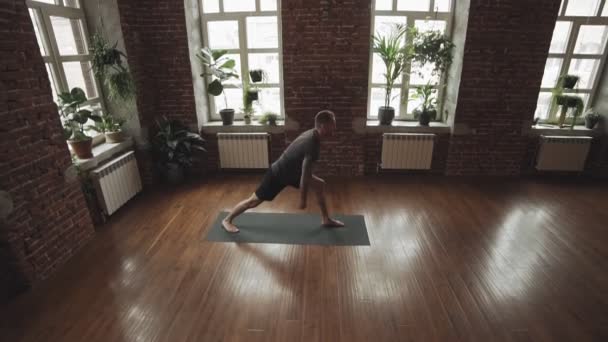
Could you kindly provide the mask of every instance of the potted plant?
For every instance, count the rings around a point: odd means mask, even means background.
[[[260,123],[263,124],[272,126],[276,126],[277,121],[278,119],[278,115],[275,113],[270,111],[266,111],[259,120]]]
[[[121,118],[117,118],[111,115],[107,114],[105,115],[100,115],[98,120],[96,121],[94,125],[89,125],[88,129],[104,134],[105,136],[106,143],[118,143],[124,141],[124,134],[122,130],[122,127],[126,121]]]
[[[267,76],[264,70],[260,69],[254,69],[249,71],[249,74],[252,82],[255,83],[261,82],[267,78]]]
[[[566,74],[566,75],[561,76],[558,82],[559,82],[564,89],[574,89],[576,85],[579,80],[579,76]]]
[[[438,91],[430,82],[425,85],[416,87],[416,94],[411,98],[421,100],[421,104],[413,113],[415,118],[419,119],[419,125],[424,126],[429,126],[430,121],[435,119],[437,114],[436,105],[437,101],[434,95]]]
[[[601,115],[595,112],[591,109],[585,116],[585,127],[589,129],[594,129],[601,119]]]
[[[247,87],[243,90],[243,116],[245,124],[251,124],[251,120],[255,111],[253,107],[253,101],[257,100],[257,90],[253,90]],[[256,96],[252,96],[253,93]]]
[[[219,112],[224,125],[232,125],[234,118],[234,109],[228,107],[227,98],[224,91],[224,87],[223,83],[234,78],[238,79],[239,77],[235,69],[234,70],[236,64],[234,60],[224,55],[228,54],[226,50],[211,50],[205,46],[197,56],[207,71],[200,76],[205,77],[211,77],[211,81],[208,85],[207,91],[214,96],[218,96],[224,93],[225,107]]]
[[[552,91],[551,116],[552,116],[557,112],[557,107],[561,106],[561,112],[558,121],[558,125],[561,129],[563,127],[567,116],[568,110],[572,108],[574,109],[571,127],[573,130],[577,117],[582,114],[584,107],[584,101],[580,96],[565,94],[564,90],[568,89],[569,90],[573,89],[578,81],[578,76],[572,75],[561,75],[556,86]]]
[[[99,27],[97,31],[91,38],[90,50],[92,57],[92,68],[97,78],[107,86],[109,99],[114,99],[118,98],[125,100],[132,98],[136,92],[135,83],[129,71],[123,63],[123,58],[126,58],[126,54],[116,48],[117,42],[113,45],[110,45],[100,32],[104,31]]]
[[[185,177],[185,170],[192,165],[193,159],[193,152],[196,150],[206,152],[203,146],[205,141],[199,134],[190,132],[183,124],[176,120],[169,120],[163,117],[163,121],[157,121],[157,127],[158,131],[153,140],[153,146],[159,168],[161,173],[168,182],[172,184],[177,184],[182,183]]]
[[[404,43],[404,39],[407,29],[405,25],[395,24],[387,35],[381,35],[378,33],[372,36],[373,48],[380,56],[385,65],[386,71],[383,76],[385,80],[384,87],[385,91],[384,106],[379,107],[378,112],[378,117],[381,125],[390,125],[394,119],[395,111],[391,104],[392,97],[391,96],[394,84],[399,77],[401,77],[406,59],[408,54]]]
[[[80,108],[87,100],[85,93],[81,88],[76,87],[69,92],[65,92],[58,95],[58,102],[64,128],[64,135],[72,150],[79,159],[88,159],[93,157],[92,152],[92,138],[88,136],[84,133],[85,129],[85,124],[90,120],[98,121],[99,117],[92,114],[90,110]]]

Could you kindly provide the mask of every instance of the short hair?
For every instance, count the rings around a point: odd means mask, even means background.
[[[319,127],[320,125],[325,124],[332,122],[335,122],[335,113],[329,110],[322,110],[315,115],[315,127]]]

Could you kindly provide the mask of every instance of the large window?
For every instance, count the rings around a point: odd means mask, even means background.
[[[606,0],[563,0],[553,35],[542,81],[535,117],[547,122],[555,122],[557,113],[550,113],[552,90],[556,85],[560,75],[569,74],[579,76],[579,81],[576,87],[572,92],[583,98],[586,108],[591,106],[603,66],[606,53],[606,41],[608,37],[608,5]]]
[[[102,103],[98,86],[91,69],[91,59],[87,45],[88,36],[86,28],[85,15],[78,0],[41,0],[35,1],[27,0],[27,4],[39,46],[51,83],[54,101],[57,99],[57,93],[66,92],[75,87],[79,87],[84,90],[89,100],[86,104],[90,106],[101,107]]]
[[[416,28],[422,32],[431,30],[440,31],[450,36],[451,32],[451,25],[454,0],[374,0],[372,4],[373,8],[372,23],[372,35],[385,35],[397,24],[401,24]],[[395,108],[395,119],[413,119],[413,111],[420,105],[419,101],[411,100],[417,86],[425,85],[431,80],[439,90],[437,99],[442,100],[445,77],[431,77],[432,65],[418,65],[414,64],[406,66],[402,75],[395,83],[393,88],[391,105]],[[369,91],[368,98],[368,116],[372,119],[377,118],[378,108],[384,105],[385,94],[384,85],[384,79],[385,67],[380,57],[371,48],[370,57]],[[441,113],[441,106],[437,111]]]
[[[241,108],[243,107],[243,87],[250,84],[249,70],[264,69],[266,76],[266,80],[260,84],[255,84],[260,90],[258,100],[253,103],[255,115],[260,115],[267,111],[271,111],[283,117],[282,58],[279,0],[202,0],[202,28],[204,44],[213,50],[228,50],[228,56],[236,61],[236,69],[241,77],[237,80],[232,80],[224,87],[228,108],[236,109],[236,118],[242,118]],[[217,97],[209,96],[211,119],[219,119],[219,111],[225,107],[223,95]]]

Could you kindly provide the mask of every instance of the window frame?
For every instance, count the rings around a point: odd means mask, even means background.
[[[567,16],[566,11],[568,6],[569,0],[562,0],[556,23],[561,22],[571,23],[570,30],[566,39],[566,48],[564,53],[548,53],[547,59],[552,58],[562,59],[562,64],[559,71],[558,76],[568,74],[573,59],[594,60],[599,60],[599,64],[596,71],[593,82],[589,88],[581,89],[577,88],[571,91],[565,89],[564,93],[571,94],[579,94],[588,96],[584,110],[585,111],[592,107],[598,92],[598,85],[600,84],[608,53],[608,41],[605,41],[603,51],[599,54],[575,54],[574,51],[580,30],[581,26],[605,26],[608,31],[608,16],[601,16],[605,6],[608,6],[608,0],[600,0],[594,16]],[[552,115],[549,107],[549,112],[547,118],[539,121],[549,123],[557,121],[560,114],[558,111]],[[542,83],[539,92],[539,98],[542,93],[551,93],[554,87],[542,87]],[[538,99],[537,101],[537,110],[538,108]]]
[[[372,88],[380,88],[384,89],[384,83],[373,83],[373,55],[377,50],[373,49],[373,41],[370,37],[375,34],[375,30],[376,16],[385,16],[406,17],[406,26],[409,28],[414,27],[417,21],[445,21],[446,25],[444,34],[451,39],[453,38],[453,33],[454,13],[456,0],[450,0],[449,8],[448,12],[437,12],[431,9],[435,8],[435,0],[429,0],[429,11],[403,11],[397,9],[398,0],[392,0],[392,10],[376,10],[376,0],[371,1],[371,14],[369,59],[368,84],[367,120],[378,120],[377,112],[378,108],[371,108],[372,102]],[[412,121],[416,120],[413,114],[407,114],[407,106],[409,102],[409,90],[415,87],[423,84],[416,84],[410,83],[411,64],[404,65],[401,84],[393,86],[393,90],[400,89],[399,108],[399,115],[395,114],[395,120],[408,121]],[[438,89],[437,96],[437,100],[439,104],[437,108],[437,116],[434,121],[443,121],[445,118],[443,112],[444,105],[445,91],[447,84],[448,73],[447,71],[440,75],[438,85],[432,88]],[[406,44],[410,42],[410,37],[406,36]]]
[[[255,11],[229,12],[224,12],[224,0],[218,0],[219,8],[219,13],[204,13],[203,4],[203,0],[198,0],[201,19],[201,32],[204,46],[209,46],[209,39],[207,27],[208,22],[219,21],[237,21],[239,32],[239,49],[226,49],[228,54],[238,54],[240,58],[240,78],[241,85],[225,84],[223,88],[230,89],[243,89],[243,86],[249,85],[249,53],[278,53],[279,73],[279,83],[274,83],[256,84],[256,88],[279,88],[279,119],[285,119],[283,67],[283,52],[282,31],[281,8],[281,0],[276,0],[277,6],[276,10],[271,11],[267,10],[261,11],[261,0],[255,0]],[[277,17],[278,46],[275,48],[249,48],[247,44],[247,30],[246,26],[248,17]],[[216,107],[215,100],[216,96],[206,93],[209,106],[209,118],[212,122],[222,120]],[[244,120],[241,108],[233,108],[235,112],[234,120]],[[211,80],[211,76],[205,79],[205,89]],[[264,113],[256,113],[254,117],[258,117]]]

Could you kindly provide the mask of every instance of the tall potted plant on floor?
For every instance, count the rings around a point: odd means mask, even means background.
[[[92,138],[85,134],[85,125],[90,119],[94,121],[99,121],[99,116],[93,115],[91,110],[81,108],[87,100],[85,93],[81,88],[75,87],[69,92],[65,92],[58,95],[58,102],[64,128],[64,135],[69,145],[76,156],[80,159],[88,159],[93,157],[92,152]]]
[[[407,30],[406,25],[395,24],[389,33],[385,35],[378,33],[372,36],[373,48],[380,56],[385,66],[385,73],[383,74],[385,82],[384,87],[385,91],[384,106],[379,107],[378,112],[378,117],[381,125],[390,125],[394,119],[395,113],[395,109],[391,106],[393,86],[398,78],[402,75],[404,66],[408,55],[405,43],[405,37]]]
[[[185,170],[192,165],[195,151],[199,151],[206,152],[203,146],[205,141],[199,134],[191,132],[182,124],[176,120],[170,120],[164,118],[156,123],[158,131],[153,140],[153,148],[156,155],[157,163],[161,173],[167,182],[174,184],[182,183],[185,178]]]
[[[216,96],[224,95],[225,107],[219,111],[222,121],[224,125],[232,125],[235,111],[233,108],[228,108],[227,98],[224,89],[225,82],[231,79],[238,79],[239,77],[235,68],[236,62],[232,59],[226,56],[227,52],[226,50],[211,50],[206,47],[201,49],[201,53],[197,54],[197,58],[200,60],[206,71],[200,76],[211,79],[207,86],[207,90],[211,95]]]

